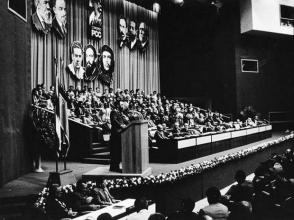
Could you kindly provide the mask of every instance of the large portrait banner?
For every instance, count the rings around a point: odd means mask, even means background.
[[[101,39],[103,35],[103,5],[102,0],[89,0],[89,18],[88,22],[89,28],[89,37],[93,39]]]

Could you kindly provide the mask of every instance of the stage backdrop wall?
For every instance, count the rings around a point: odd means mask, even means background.
[[[139,88],[149,93],[154,90],[160,91],[159,68],[159,49],[158,36],[157,13],[151,11],[132,3],[122,0],[103,0],[103,37],[100,41],[89,39],[87,34],[88,10],[88,0],[66,0],[67,7],[68,33],[64,40],[57,38],[52,31],[45,36],[38,34],[32,30],[31,35],[31,50],[32,88],[38,84],[43,83],[48,87],[55,83],[54,57],[57,61],[57,70],[62,74],[64,69],[70,62],[70,44],[74,41],[81,41],[84,46],[90,43],[94,45],[97,50],[105,44],[110,46],[114,50],[115,66],[111,88],[134,89]],[[149,34],[149,45],[146,53],[140,53],[138,50],[130,51],[127,47],[119,48],[117,40],[118,38],[118,19],[121,15],[128,20],[133,19],[138,23],[142,21],[146,23]],[[93,88],[99,87],[103,90],[103,86],[96,80],[88,84]],[[33,5],[30,6],[33,10]]]

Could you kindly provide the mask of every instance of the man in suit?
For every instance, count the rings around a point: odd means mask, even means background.
[[[136,21],[131,20],[129,24],[128,30],[129,36],[128,46],[130,50],[136,49],[137,45],[137,26],[135,22]]]
[[[146,51],[146,49],[148,45],[148,33],[146,28],[146,24],[143,22],[141,22],[139,26],[138,37],[140,43],[139,44],[139,50],[142,52]]]
[[[169,139],[165,134],[163,128],[164,127],[160,124],[158,124],[157,127],[157,131],[155,133],[154,137],[157,143],[161,142],[163,139]]]
[[[71,51],[71,62],[66,68],[66,76],[64,84],[68,87],[72,85],[75,89],[77,86],[81,86],[82,81],[84,78],[84,73],[85,71],[83,65],[82,67],[83,55],[83,49],[81,43],[77,41],[74,41],[71,46],[70,53]]]
[[[118,25],[119,29],[119,35],[118,39],[119,47],[121,48],[126,45],[128,41],[127,38],[127,31],[128,33],[127,27],[127,23],[125,18],[121,17],[120,19],[119,17],[119,27]]]
[[[65,0],[53,0],[53,10],[55,14],[52,25],[55,32],[60,38],[65,38],[67,32],[66,25],[67,17],[66,8],[66,4]]]
[[[52,16],[50,6],[50,0],[35,0],[34,3],[36,8],[36,12],[32,15],[32,21],[34,26],[36,30],[44,34],[45,34],[49,33],[51,28],[52,22]]]
[[[121,160],[121,144],[120,133],[122,129],[126,127],[129,122],[129,120],[126,113],[128,111],[128,107],[126,102],[118,101],[115,104],[115,109],[112,110],[110,115],[111,127],[110,148],[110,156],[111,160],[110,165],[110,171],[120,172],[119,164]]]
[[[97,58],[97,54],[96,50],[93,45],[89,44],[85,47],[85,57],[86,65],[85,80],[91,81],[97,78],[99,71],[98,73]]]

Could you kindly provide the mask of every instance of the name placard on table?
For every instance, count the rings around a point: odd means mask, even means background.
[[[229,132],[224,133],[216,134],[212,135],[212,142],[214,142],[223,140],[230,139],[231,137],[231,133]]]
[[[236,131],[232,131],[231,133],[231,137],[234,138],[244,136],[246,136],[247,132],[246,134],[246,130],[240,130]]]
[[[196,144],[196,138],[189,138],[191,139],[179,140],[178,143],[178,149],[186,148],[188,147],[195,146]]]
[[[259,132],[259,128],[257,127],[255,128],[253,128],[247,129],[247,135],[254,134]]]
[[[208,144],[206,143],[211,143],[211,135],[207,135],[209,136],[198,137],[197,140],[197,145]]]

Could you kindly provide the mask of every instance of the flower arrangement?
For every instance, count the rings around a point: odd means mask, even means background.
[[[238,160],[254,153],[262,151],[267,148],[272,146],[294,138],[294,134],[292,133],[274,140],[259,144],[250,148],[245,149],[229,154],[218,157],[216,157],[211,160],[207,161],[203,161],[199,163],[195,164],[191,164],[190,166],[171,171],[167,173],[162,173],[156,176],[152,175],[145,177],[137,177],[126,179],[128,178],[121,178],[110,180],[106,180],[106,183],[109,189],[114,189],[135,187],[140,185],[151,186],[169,183],[173,183],[187,177],[196,175],[231,161]]]
[[[48,187],[45,187],[38,195],[38,197],[35,203],[34,202],[34,207],[41,210],[45,215],[46,213],[46,203],[48,198],[50,194],[50,191]],[[61,191],[62,197],[63,199],[67,197],[70,194],[74,192],[76,188],[76,184],[71,184],[67,185],[61,186]],[[96,185],[96,183],[94,182],[89,181],[85,183],[87,184],[87,187],[86,187],[88,191],[92,191]],[[60,201],[59,202],[64,209],[66,209],[67,208],[64,202]]]
[[[39,209],[43,211],[43,213],[46,213],[46,204],[47,198],[49,195],[49,189],[50,188],[46,187],[38,194],[38,197],[35,203],[34,202],[34,207]]]

